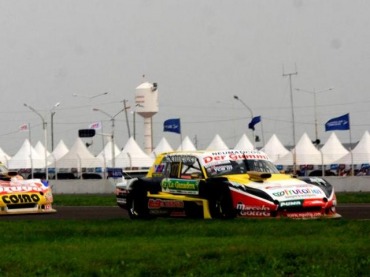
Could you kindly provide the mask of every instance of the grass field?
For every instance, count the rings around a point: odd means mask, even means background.
[[[9,221],[1,218],[0,225],[2,232],[0,238],[2,257],[0,261],[0,276],[159,276],[350,276],[369,276],[370,260],[370,221],[340,220],[320,220],[310,221],[237,219],[228,221],[212,220],[162,219],[143,221],[133,221],[128,219],[100,220],[75,220]],[[55,195],[56,205],[115,205],[113,195]],[[361,202],[368,201],[369,195],[338,194],[338,198]]]
[[[0,276],[222,276],[369,276],[370,258],[370,225],[368,221],[331,220],[325,221],[259,220],[244,220],[218,221],[163,219],[147,221],[117,220],[60,221],[56,220],[38,221],[0,221],[2,233],[0,239],[3,256],[0,262]]]

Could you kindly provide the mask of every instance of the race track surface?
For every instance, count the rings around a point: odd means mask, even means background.
[[[79,207],[75,206],[71,207],[63,206],[56,206],[54,207],[57,211],[56,213],[48,214],[40,214],[18,215],[1,215],[0,220],[45,220],[52,219],[75,220],[82,220],[93,219],[97,220],[118,219],[129,219],[128,213],[124,210],[118,207]],[[341,217],[345,219],[362,220],[370,220],[370,204],[342,204],[337,207],[337,212],[343,216]]]

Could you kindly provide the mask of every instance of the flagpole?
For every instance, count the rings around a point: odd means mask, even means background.
[[[31,171],[31,177],[33,180],[34,176],[33,161],[32,155],[32,151],[31,136],[31,132],[30,123],[28,123],[28,131],[29,135],[30,151],[30,155]]]
[[[261,116],[261,132],[262,136],[263,148],[265,145],[264,133],[263,126],[263,121]]]
[[[352,144],[352,140],[351,129],[350,116],[348,116],[349,122],[349,131],[350,147],[351,163],[351,175],[354,176],[354,168],[353,159]]]

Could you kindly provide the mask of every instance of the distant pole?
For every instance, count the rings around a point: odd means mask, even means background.
[[[295,72],[289,73],[284,73],[284,71],[282,77],[287,77],[289,78],[290,88],[290,95],[291,109],[292,125],[292,129],[293,147],[293,174],[296,174],[296,148],[295,150],[296,142],[295,124],[294,111],[294,105],[292,87],[292,77],[293,75],[297,75],[298,73],[296,70]]]
[[[253,118],[254,118],[252,109],[241,99],[236,95],[233,95],[234,99],[240,101],[243,105],[249,112],[251,117],[251,120],[253,120]],[[255,135],[254,129],[253,131],[252,129],[253,140],[253,144],[254,148],[256,148]]]
[[[49,179],[48,172],[47,154],[47,123],[42,115],[36,110],[32,107],[24,103],[25,108],[26,107],[39,116],[42,121],[43,130],[44,136],[44,152],[45,170],[45,179],[47,180]]]
[[[57,107],[60,105],[60,102],[57,102],[53,107],[50,112],[51,112],[51,152],[55,151],[54,150],[54,116],[56,112],[55,109]]]
[[[330,88],[317,91],[314,88],[313,91],[312,91],[296,88],[297,92],[298,91],[309,93],[313,95],[314,99],[314,116],[315,134],[315,141],[317,148],[319,144],[318,130],[317,105],[317,95],[318,93],[327,92],[333,90],[333,88]]]
[[[126,124],[128,132],[128,138],[132,137],[131,136],[130,126],[129,123],[128,119],[127,110],[128,108],[129,110],[130,106],[126,106],[126,103],[129,101],[125,99],[122,101],[123,103],[125,114]]]
[[[115,115],[111,115],[103,110],[97,108],[93,108],[93,111],[97,111],[102,113],[109,117],[111,121],[111,143],[112,167],[114,170],[115,166],[115,143],[114,139],[115,125],[115,119],[121,112],[125,111],[125,108],[118,111]]]

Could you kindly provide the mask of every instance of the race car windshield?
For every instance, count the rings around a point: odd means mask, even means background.
[[[251,159],[247,159],[249,160],[225,161],[225,163],[212,165],[206,168],[207,174],[210,177],[220,176],[224,175],[245,174],[249,171],[253,171],[260,172],[275,174],[280,173],[277,169],[274,164],[269,161],[265,160]]]

